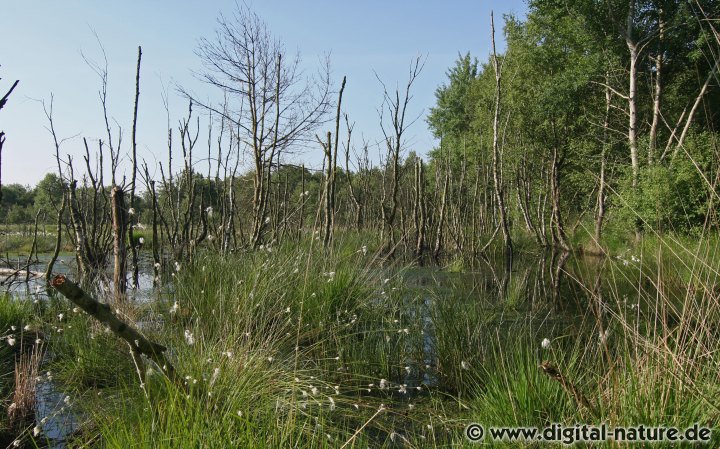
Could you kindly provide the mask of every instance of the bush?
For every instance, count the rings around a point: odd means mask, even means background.
[[[614,198],[617,224],[628,229],[633,229],[636,223],[640,223],[643,229],[661,232],[671,231],[691,233],[704,225],[707,216],[710,197],[710,191],[706,177],[715,170],[713,159],[713,145],[708,135],[700,134],[687,139],[684,152],[679,152],[676,158],[668,165],[657,165],[642,167],[639,172],[637,189],[632,189],[632,178],[629,170],[620,186],[619,194]]]

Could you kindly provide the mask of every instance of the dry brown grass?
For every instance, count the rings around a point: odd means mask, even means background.
[[[35,404],[35,397],[36,385],[43,351],[41,345],[34,344],[29,351],[22,351],[15,364],[15,388],[12,403],[8,409],[8,413],[11,425],[16,428],[26,425],[33,415]]]

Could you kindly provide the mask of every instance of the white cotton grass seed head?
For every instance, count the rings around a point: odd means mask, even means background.
[[[213,372],[210,382],[210,385],[213,385],[216,381],[220,373],[220,368],[218,367],[216,367]]]
[[[541,347],[544,349],[550,348],[551,342],[548,338],[544,338],[541,343]]]
[[[193,345],[195,342],[194,336],[190,330],[185,330],[184,333],[185,339],[187,344],[189,345]]]

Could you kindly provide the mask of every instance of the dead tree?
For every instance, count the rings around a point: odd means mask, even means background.
[[[639,61],[641,44],[633,37],[633,25],[635,18],[636,0],[630,0],[626,21],[626,25],[622,35],[625,40],[628,49],[630,61],[629,75],[629,90],[626,98],[628,102],[628,141],[630,149],[632,172],[632,183],[633,189],[637,188],[639,169],[638,147],[637,140],[637,67]]]
[[[594,236],[595,244],[598,249],[601,249],[600,242],[602,231],[603,222],[605,217],[606,197],[606,162],[609,145],[609,136],[611,100],[611,90],[607,86],[605,89],[605,113],[603,123],[603,138],[600,157],[601,157],[600,165],[599,182],[597,197],[597,206],[595,219]],[[655,143],[651,141],[650,157],[651,161],[653,158],[652,154]],[[606,84],[608,77],[606,73]]]
[[[507,211],[505,203],[503,184],[501,177],[501,165],[499,145],[499,119],[501,103],[501,82],[502,78],[501,65],[497,56],[495,44],[495,37],[494,18],[491,11],[491,35],[493,63],[493,67],[495,75],[495,95],[493,119],[492,168],[496,203],[504,242],[507,252],[511,254],[513,249],[512,241],[509,228],[507,216]]]
[[[411,62],[408,79],[403,92],[398,87],[391,93],[376,73],[376,77],[383,88],[383,103],[379,110],[381,128],[383,135],[383,142],[386,148],[386,153],[380,209],[382,220],[382,235],[385,241],[387,255],[393,257],[396,245],[395,236],[395,221],[398,208],[398,196],[401,178],[400,167],[400,157],[404,144],[404,136],[409,126],[416,121],[418,117],[407,121],[407,110],[409,103],[412,98],[411,91],[412,86],[424,67],[424,61],[419,55]],[[386,187],[386,179],[389,173],[390,181],[390,192]],[[390,119],[384,118],[386,113]]]
[[[184,261],[193,257],[198,247],[208,236],[208,224],[207,217],[210,211],[205,203],[204,196],[197,182],[199,174],[193,168],[194,163],[193,154],[199,135],[200,122],[198,117],[193,128],[193,102],[189,103],[188,116],[180,120],[178,128],[183,159],[183,171],[175,176],[173,170],[173,137],[172,127],[168,131],[168,152],[167,175],[162,163],[159,166],[163,195],[164,205],[156,204],[155,208],[159,225],[168,244],[173,249],[173,257],[176,262]]]
[[[422,159],[418,158],[415,167],[415,186],[414,190],[415,196],[413,212],[416,233],[415,244],[415,255],[418,260],[422,259],[423,254],[426,244],[426,216],[425,193],[424,166]]]
[[[47,268],[44,274],[44,277],[48,283],[53,271],[54,266],[60,253],[62,241],[63,224],[63,217],[66,207],[67,202],[67,198],[66,194],[63,194],[62,203],[57,215],[56,234],[56,239],[53,253],[48,263]]]
[[[169,379],[182,386],[184,381],[176,372],[173,366],[164,354],[167,348],[149,340],[136,329],[120,320],[113,312],[109,305],[95,300],[79,286],[62,275],[57,275],[50,281],[51,286],[84,311],[107,327],[116,335],[128,343],[134,352],[144,355],[154,362]]]
[[[436,235],[433,256],[436,262],[439,262],[443,244],[446,216],[448,194],[450,178],[450,169],[449,152],[446,159],[445,175],[444,178],[443,187],[440,199],[439,215],[436,230]]]
[[[4,94],[2,98],[0,98],[0,110],[6,105],[10,95],[17,86],[20,80],[16,80],[12,85],[8,91]],[[3,146],[5,142],[5,133],[2,131],[0,131],[0,201],[2,198],[2,189],[1,174],[2,152]]]
[[[202,76],[207,83],[220,89],[239,105],[238,110],[221,110],[184,91],[195,103],[220,115],[237,127],[238,136],[251,152],[254,173],[253,190],[251,246],[258,247],[263,241],[265,232],[273,162],[280,151],[290,151],[293,145],[311,135],[314,130],[325,121],[331,105],[329,71],[328,66],[324,66],[318,78],[304,78],[300,69],[300,57],[289,55],[280,41],[274,37],[264,22],[245,6],[239,6],[231,18],[221,16],[218,20],[218,28],[215,40],[202,40],[197,52],[206,68]]]
[[[353,176],[350,165],[351,134],[354,127],[348,124],[348,137],[345,149],[345,162],[346,174],[350,197],[355,207],[355,213],[354,226],[358,231],[364,226],[365,222],[364,218],[367,208],[366,204],[369,188],[370,177],[369,144],[364,140],[362,147],[362,152],[356,153],[357,167]]]
[[[342,98],[346,83],[346,77],[343,78],[338,97],[335,125],[335,135],[334,142],[332,142],[331,132],[327,132],[327,143],[323,143],[318,137],[317,140],[323,148],[327,162],[327,168],[324,197],[325,197],[325,211],[323,233],[323,243],[325,248],[329,247],[332,241],[334,228],[335,214],[335,208],[337,165],[337,161]]]
[[[116,186],[111,189],[111,202],[113,233],[113,247],[114,265],[113,278],[115,299],[120,300],[124,298],[127,288],[126,268],[127,262],[127,257],[125,240],[126,230],[128,227],[128,215],[125,207],[124,192],[121,187]]]
[[[151,180],[149,183],[150,187],[152,214],[152,243],[153,265],[153,284],[158,286],[160,279],[160,270],[161,266],[160,249],[161,242],[158,232],[158,209],[157,196],[155,186],[155,181]]]
[[[354,225],[357,231],[360,229],[363,211],[362,208],[362,204],[359,198],[359,193],[355,187],[353,181],[353,176],[350,167],[350,156],[351,140],[354,124],[350,125],[347,113],[345,116],[345,120],[348,133],[344,150],[345,156],[345,169],[346,181],[348,185],[348,192],[355,209],[355,216]],[[359,175],[360,170],[358,169],[355,176]]]
[[[135,210],[135,201],[136,181],[138,168],[137,157],[137,145],[136,138],[139,95],[140,77],[140,68],[142,53],[141,47],[139,45],[137,62],[135,92],[135,97],[133,115],[131,141],[132,149],[132,174],[130,186],[130,210]],[[133,222],[135,214],[131,214],[127,223],[128,240],[130,245],[132,260],[132,270],[133,288],[137,289],[139,280],[138,255],[138,249],[135,242],[135,238],[133,234],[134,229]]]

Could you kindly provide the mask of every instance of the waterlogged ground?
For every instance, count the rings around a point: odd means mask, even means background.
[[[228,379],[226,395],[232,396],[256,378],[241,373],[257,368],[256,406],[263,407],[263,396],[277,395],[274,414],[295,416],[291,421],[314,423],[309,430],[300,424],[302,438],[309,438],[308,447],[337,447],[354,438],[354,429],[363,428],[363,443],[401,447],[406,444],[437,447],[462,442],[461,431],[470,420],[499,425],[536,425],[554,420],[591,418],[558,383],[546,378],[537,367],[545,359],[553,362],[600,406],[605,397],[631,402],[616,407],[642,407],[631,397],[652,394],[636,385],[643,377],[665,379],[668,375],[658,370],[642,373],[616,371],[619,378],[636,386],[622,399],[604,379],[610,367],[622,362],[631,330],[638,333],[657,325],[659,318],[671,326],[683,319],[672,308],[687,299],[684,266],[629,253],[610,259],[553,253],[517,255],[510,264],[506,259],[478,260],[472,266],[455,263],[447,267],[374,268],[357,282],[366,284],[358,302],[346,299],[359,291],[348,267],[325,266],[303,290],[297,288],[303,261],[277,262],[270,255],[258,270],[222,285],[212,281],[222,265],[208,268],[199,264],[188,280],[178,272],[179,285],[168,283],[161,293],[153,290],[149,262],[144,262],[138,299],[157,311],[149,322],[147,315],[134,322],[150,332],[159,325],[177,329],[178,340],[169,342],[170,353],[187,375],[188,401],[198,394],[212,395],[227,370],[242,370]],[[38,389],[37,425],[51,425],[43,433],[56,448],[89,416],[103,406],[86,402],[81,412],[64,399],[83,392],[65,393],[61,383],[40,382]],[[228,432],[246,432],[269,416],[248,417],[247,398],[239,396],[236,405],[216,403],[211,411],[197,411],[191,403],[179,407],[200,422],[209,419],[197,431],[229,418],[215,416],[219,407],[231,408]],[[92,355],[106,372],[90,382],[103,386],[127,366],[127,354],[109,352]],[[684,419],[680,405],[673,403],[641,419],[652,421],[672,412]],[[123,447],[123,418],[104,428],[118,435],[108,446]],[[660,269],[667,280],[662,282],[662,295],[668,307],[657,310],[658,283],[649,282]],[[43,300],[43,294],[32,287],[13,290],[19,296]],[[611,420],[622,420],[611,404],[599,407]],[[256,340],[259,334],[284,338],[288,340],[278,344]],[[282,447],[285,440],[266,437],[267,445]],[[65,259],[60,266],[72,273],[72,260]],[[289,323],[299,318],[306,325],[296,330]],[[293,356],[292,345],[303,350],[303,359]],[[93,366],[78,368],[86,377]],[[694,406],[703,403],[703,398],[692,396]],[[238,312],[238,324],[227,317]],[[303,367],[284,372],[292,363]],[[241,351],[244,362],[235,369]],[[707,380],[701,368],[698,382]],[[266,374],[271,386],[261,383]],[[119,391],[116,400],[129,392]]]

